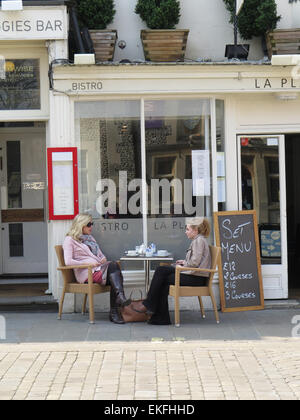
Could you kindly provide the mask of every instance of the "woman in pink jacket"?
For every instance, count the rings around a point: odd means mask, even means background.
[[[118,264],[113,261],[107,261],[98,244],[91,234],[93,225],[92,218],[89,214],[78,214],[74,219],[71,228],[64,241],[63,245],[65,264],[70,265],[92,264],[93,282],[111,286],[110,299],[110,313],[109,317],[112,322],[120,324],[124,324],[120,311],[120,307],[129,305],[131,301],[125,297],[123,286],[123,277]],[[88,273],[88,268],[79,269],[74,269],[75,278],[80,283],[87,283]]]

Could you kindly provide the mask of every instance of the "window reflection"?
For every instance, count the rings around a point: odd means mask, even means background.
[[[211,154],[211,125],[210,104],[209,100],[161,100],[145,101],[145,131],[146,153],[146,168],[147,184],[157,187],[154,195],[154,187],[148,191],[148,220],[147,224],[148,242],[157,244],[160,249],[166,249],[172,253],[175,259],[181,258],[185,253],[189,242],[185,236],[186,217],[201,216],[211,217],[212,209]]]
[[[18,208],[22,208],[22,202],[21,179],[21,162],[20,145],[20,141],[7,141],[7,179],[8,201],[8,209]]]
[[[218,206],[218,211],[226,211],[226,188],[225,155],[225,133],[224,104],[224,100],[216,100],[216,132],[217,168],[217,184]]]
[[[140,200],[132,196],[139,193],[139,188],[129,192],[129,185],[135,179],[141,179],[141,150],[140,127],[140,103],[135,101],[99,101],[91,102],[77,103],[75,107],[77,141],[80,146],[79,163],[79,182],[80,192],[79,197],[80,201],[79,206],[81,212],[89,212],[94,218],[94,225],[93,234],[98,241],[105,254],[111,259],[118,259],[123,255],[125,250],[135,249],[135,246],[143,242],[142,217]],[[130,200],[135,200],[137,211],[129,211]],[[137,265],[131,265],[130,269],[141,268]]]
[[[79,163],[80,211],[92,213],[95,223],[93,232],[104,250],[110,258],[118,259],[126,250],[133,249],[145,240],[149,244],[154,241],[159,249],[168,249],[177,259],[183,255],[189,242],[184,235],[186,217],[195,216],[204,216],[210,219],[213,211],[212,188],[211,137],[211,108],[209,99],[196,99],[192,100],[148,100],[144,101],[145,119],[145,139],[141,138],[141,105],[139,101],[111,101],[79,102],[75,104],[75,122],[77,141],[80,150]],[[224,112],[223,101],[219,101],[217,116],[218,137],[217,151],[220,155],[218,161],[218,175],[222,187],[219,201],[225,204],[224,121]],[[146,165],[142,168],[144,156]],[[131,265],[130,269],[138,268]]]
[[[146,169],[148,186],[155,180],[159,181],[161,186],[159,196],[148,193],[148,201],[149,217],[159,217],[174,216],[179,217],[192,216],[196,214],[203,216],[210,215],[211,211],[211,176],[210,151],[211,133],[210,108],[208,100],[174,100],[170,101],[145,101],[145,108]],[[196,165],[201,166],[201,179],[199,179],[199,170],[196,174],[192,164],[192,156]],[[203,154],[204,158],[200,155],[193,155],[193,151],[205,151],[209,151],[207,157]],[[201,190],[194,187],[197,180],[206,186]],[[166,190],[169,184],[169,191]]]

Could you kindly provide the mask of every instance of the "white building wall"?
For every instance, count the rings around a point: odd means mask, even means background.
[[[210,60],[215,61],[224,60],[225,44],[233,44],[233,26],[229,22],[229,14],[222,0],[181,0],[181,17],[177,28],[186,29],[190,29],[186,54],[186,59],[197,60]],[[126,40],[126,47],[122,51],[117,45],[114,58],[116,62],[122,59],[139,60],[144,60],[143,48],[140,38],[140,29],[147,29],[146,25],[134,11],[137,0],[115,0],[116,8],[116,15],[113,23],[109,25],[109,29],[117,29],[118,33],[118,40]],[[278,12],[282,17],[278,24],[278,28],[287,28],[300,27],[300,1],[289,3],[289,0],[277,0]],[[262,59],[261,39],[255,37],[250,43],[250,51],[248,59],[253,60]],[[239,38],[239,41],[244,41]]]
[[[277,0],[277,6],[278,14],[281,15],[281,19],[278,24],[278,29],[300,28],[300,4],[299,0],[295,0],[291,3],[287,0]]]

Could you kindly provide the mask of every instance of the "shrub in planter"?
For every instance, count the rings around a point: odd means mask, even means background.
[[[93,45],[96,61],[112,61],[113,59],[117,37],[117,30],[105,30],[108,24],[112,23],[116,12],[114,0],[74,0],[75,2],[79,23],[82,28],[88,28]]]
[[[237,20],[238,31],[243,39],[251,39],[255,36],[262,38],[262,45],[266,56],[265,45],[265,37],[267,32],[276,28],[277,24],[281,17],[277,15],[277,5],[275,0],[245,0]],[[231,14],[230,22],[233,23],[235,14],[235,0],[223,0],[227,9]]]
[[[180,1],[176,0],[138,0],[135,9],[135,13],[140,15],[141,19],[145,22],[149,30],[141,30],[141,37],[143,44],[145,59],[151,61],[183,61],[185,53],[189,30],[181,29],[174,29],[180,18]]]
[[[135,13],[140,15],[141,19],[145,22],[148,28],[153,29],[174,29],[176,24],[178,24],[180,17],[180,0],[138,0],[135,9]]]
[[[76,7],[78,16],[79,24],[83,27],[87,27],[90,29],[106,29],[108,24],[112,23],[116,12],[115,9],[114,0],[76,0]]]

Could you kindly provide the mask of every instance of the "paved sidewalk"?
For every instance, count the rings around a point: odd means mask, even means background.
[[[216,325],[213,312],[207,312],[207,319],[201,319],[196,311],[182,311],[182,327],[166,326],[153,326],[138,323],[121,326],[107,322],[107,314],[96,314],[96,325],[90,325],[82,314],[64,314],[62,321],[57,321],[55,313],[37,312],[1,313],[6,322],[6,340],[0,340],[0,399],[51,399],[142,400],[265,399],[300,399],[300,309],[270,309],[270,310],[220,314],[221,323]]]

